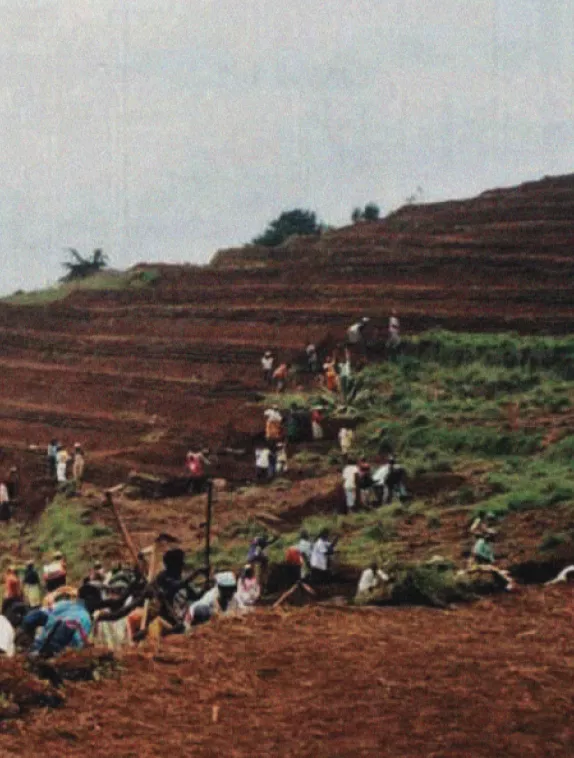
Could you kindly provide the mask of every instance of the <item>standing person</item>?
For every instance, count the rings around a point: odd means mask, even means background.
[[[300,538],[297,544],[297,549],[301,557],[301,579],[305,578],[310,574],[311,568],[311,558],[313,547],[309,534],[307,530],[302,530],[300,533]]]
[[[325,382],[327,390],[335,393],[339,391],[339,381],[335,366],[335,361],[330,357],[328,357],[325,362],[324,366],[323,366],[325,374]]]
[[[278,540],[278,536],[270,537],[263,535],[252,540],[248,552],[246,562],[255,568],[259,575],[258,578],[262,593],[264,591],[267,579],[269,560],[265,550]]]
[[[268,442],[275,443],[281,439],[282,435],[282,416],[278,406],[276,404],[264,412],[265,422],[265,437]]]
[[[307,358],[308,370],[313,374],[317,374],[319,370],[319,361],[315,345],[309,342],[305,350]]]
[[[11,466],[6,482],[6,486],[8,491],[8,495],[11,502],[14,502],[18,500],[20,492],[20,484],[18,468],[15,466]]]
[[[320,532],[319,536],[313,545],[310,562],[311,568],[311,584],[324,584],[330,578],[331,570],[331,559],[338,541],[338,536],[329,541],[329,530],[325,528]]]
[[[282,362],[273,373],[273,380],[275,384],[276,391],[279,393],[283,392],[286,386],[289,367],[289,364],[285,362]]]
[[[350,391],[352,382],[351,361],[350,351],[345,347],[345,360],[339,364],[339,381],[344,400],[346,401]]]
[[[371,465],[365,460],[363,459],[359,461],[358,467],[359,471],[357,481],[358,492],[360,499],[360,504],[364,507],[370,504],[371,500],[369,496],[372,492],[373,482],[371,472]]]
[[[392,455],[389,459],[389,467],[385,483],[385,503],[390,504],[396,491],[401,502],[409,496],[405,486],[405,468],[401,465],[397,465],[396,460]]]
[[[189,492],[193,494],[201,494],[204,490],[207,479],[206,470],[206,465],[209,465],[209,461],[202,451],[195,452],[189,451],[186,457],[186,465],[188,472],[190,481],[189,486]]]
[[[270,453],[269,447],[262,444],[257,444],[255,451],[255,465],[256,481],[260,482],[267,481],[269,477]]]
[[[357,503],[358,482],[359,474],[359,467],[353,462],[349,460],[344,467],[342,472],[343,486],[345,494],[346,508],[348,512],[352,512]]]
[[[0,521],[6,521],[10,520],[12,513],[8,488],[5,482],[0,482]]]
[[[388,494],[387,481],[391,465],[390,462],[380,465],[372,475],[373,488],[375,493],[375,500],[377,507],[388,501]]]
[[[42,577],[46,593],[51,593],[61,587],[66,586],[67,574],[67,568],[65,559],[63,555],[59,550],[53,554],[52,561],[43,567],[43,573]]]
[[[66,450],[62,445],[58,445],[57,459],[56,470],[56,476],[58,484],[65,484],[67,481],[67,472],[68,454]]]
[[[261,364],[263,375],[263,380],[265,384],[270,385],[272,381],[273,371],[274,358],[270,350],[266,351],[261,359]]]
[[[287,451],[285,443],[278,443],[276,450],[276,473],[280,475],[288,471],[288,462]]]
[[[346,340],[349,346],[358,348],[361,352],[366,353],[366,347],[365,330],[370,321],[369,317],[363,317],[357,322],[353,324],[347,329]]]
[[[396,309],[393,309],[389,320],[388,333],[387,348],[395,349],[399,347],[401,343],[400,330],[400,325]]]
[[[312,434],[314,440],[319,440],[323,439],[324,435],[322,424],[323,418],[320,407],[314,406],[311,412],[311,416]]]
[[[83,450],[80,443],[76,443],[74,447],[72,470],[72,475],[76,483],[80,484],[83,478],[84,471],[85,465],[85,458]]]
[[[23,578],[23,592],[26,601],[31,608],[39,607],[41,603],[41,595],[40,578],[33,561],[29,561],[26,566]]]
[[[353,441],[354,435],[353,431],[350,429],[345,427],[341,427],[338,433],[338,438],[341,451],[344,456],[348,455],[351,449]]]
[[[24,599],[22,585],[16,571],[16,566],[11,564],[6,571],[4,577],[4,589],[2,607],[2,615],[5,615],[7,611],[15,602],[20,602]]]
[[[47,447],[47,458],[48,468],[49,474],[51,478],[56,479],[57,469],[57,461],[58,449],[59,445],[56,439],[52,439]]]

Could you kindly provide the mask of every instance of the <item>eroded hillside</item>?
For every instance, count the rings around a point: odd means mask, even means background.
[[[79,292],[45,305],[0,304],[0,373],[2,377],[0,442],[8,460],[27,468],[30,445],[44,446],[52,435],[68,445],[80,440],[89,452],[92,478],[99,483],[111,483],[130,469],[178,473],[187,448],[207,445],[216,450],[245,445],[262,426],[255,403],[261,390],[258,358],[268,346],[291,359],[299,357],[307,341],[340,340],[347,325],[359,315],[369,314],[383,335],[390,308],[397,307],[406,334],[437,326],[470,331],[506,330],[555,334],[570,332],[574,323],[574,175],[483,194],[474,200],[404,208],[381,222],[364,223],[330,232],[317,240],[301,238],[272,251],[255,248],[220,253],[211,267],[156,266],[157,275],[145,287]],[[221,468],[230,474],[223,456]]]

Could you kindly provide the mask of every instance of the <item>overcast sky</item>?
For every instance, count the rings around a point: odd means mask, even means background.
[[[283,210],[299,207],[314,209],[323,221],[339,226],[347,222],[353,206],[375,200],[387,214],[421,186],[425,201],[470,196],[488,188],[574,171],[574,0],[265,0],[0,0],[0,156],[3,191],[0,209],[1,293],[44,286],[61,276],[62,249],[69,244],[87,253],[100,246],[121,269],[141,261],[206,262],[218,248],[247,242]]]

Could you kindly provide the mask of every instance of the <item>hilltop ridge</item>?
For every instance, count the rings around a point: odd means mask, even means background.
[[[259,373],[259,356],[268,347],[293,360],[300,356],[307,341],[340,340],[347,325],[358,316],[367,314],[384,334],[390,308],[398,308],[405,335],[440,326],[457,331],[516,331],[528,334],[564,334],[574,327],[574,174],[488,192],[469,200],[407,206],[378,222],[362,223],[325,233],[321,238],[296,238],[273,250],[253,247],[217,253],[211,266],[141,265],[111,286],[74,290],[64,298],[38,305],[0,304],[0,364],[4,390],[0,399],[2,449],[20,454],[31,445],[44,445],[52,435],[69,445],[78,440],[85,444],[107,483],[133,469],[179,472],[187,447],[242,445],[262,428],[256,403],[263,389]]]

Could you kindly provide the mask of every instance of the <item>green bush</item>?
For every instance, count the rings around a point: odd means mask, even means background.
[[[574,435],[569,435],[547,449],[545,457],[551,461],[562,461],[570,463],[574,460]]]
[[[466,584],[458,579],[452,570],[439,566],[427,565],[409,565],[399,570],[391,592],[391,602],[399,604],[419,604],[443,607],[453,602],[467,600],[472,597]]]
[[[547,532],[543,537],[538,550],[545,551],[553,550],[570,541],[569,535],[565,533],[555,533]]]

